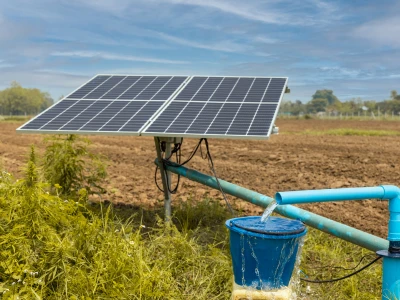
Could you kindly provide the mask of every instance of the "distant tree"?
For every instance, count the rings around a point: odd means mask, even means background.
[[[324,112],[329,104],[328,100],[325,98],[314,98],[309,102],[307,104],[307,112],[312,113]]]
[[[296,115],[296,116],[300,114],[301,113],[305,113],[306,111],[306,105],[301,102],[300,100],[296,100],[295,102],[287,101],[282,102],[282,103],[280,106],[280,113],[285,114]]]
[[[294,104],[293,102],[292,109],[292,114],[295,115],[299,115],[301,113],[305,113],[306,111],[306,107],[300,100],[296,100]]]
[[[329,105],[333,105],[337,102],[340,102],[338,98],[334,95],[332,90],[324,89],[322,90],[317,90],[313,96],[312,97],[313,101],[315,99],[325,99],[327,100]]]
[[[31,89],[23,88],[21,85],[14,81],[12,82],[10,87],[0,92],[0,114],[9,115],[20,115],[24,114],[33,115],[39,113],[53,104],[53,100],[49,94],[40,90],[35,88]]]
[[[393,113],[397,115],[400,111],[400,101],[396,100],[385,100],[387,101],[379,102],[379,107],[381,108],[382,112]]]
[[[400,95],[398,94],[396,90],[392,90],[391,93],[391,99],[394,100],[400,100]]]

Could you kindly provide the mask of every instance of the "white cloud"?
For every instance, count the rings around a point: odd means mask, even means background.
[[[226,52],[244,52],[249,50],[249,47],[246,45],[227,40],[215,43],[216,42],[197,42],[177,37],[167,34],[160,32],[154,32],[155,37],[157,37],[166,41],[175,43],[181,45],[196,48],[211,50]]]
[[[339,67],[321,67],[320,69],[328,74],[332,76],[332,75],[336,77],[344,77],[342,76],[350,77],[354,77],[358,76],[361,72],[358,70],[351,69]]]
[[[353,36],[363,39],[368,40],[373,43],[377,46],[381,46],[400,47],[400,41],[399,37],[400,27],[400,22],[398,16],[393,17],[381,19],[368,22],[354,29],[352,33]]]
[[[15,65],[8,63],[6,63],[5,60],[1,60],[0,58],[0,69],[5,68],[13,67]]]
[[[0,62],[0,69],[9,68],[13,67],[15,65],[11,64],[4,63],[6,64],[4,64]]]
[[[29,26],[13,21],[10,20],[6,18],[0,14],[0,41],[5,43],[7,41],[15,40],[19,39],[23,39],[35,33],[37,33],[37,26],[33,24],[33,25]]]
[[[308,26],[318,24],[326,24],[333,20],[337,20],[342,18],[342,13],[339,13],[338,5],[320,0],[306,0],[298,3],[288,0],[276,0],[272,1],[256,0],[249,1],[239,0],[147,0],[146,3],[168,3],[180,5],[187,5],[201,7],[220,12],[233,15],[248,20],[267,24],[288,25],[299,25]]]
[[[176,64],[187,64],[191,62],[183,61],[173,60],[153,58],[145,57],[141,57],[129,55],[122,55],[102,52],[90,51],[67,51],[65,52],[60,51],[51,53],[52,56],[71,57],[83,58],[102,59],[107,60],[130,61],[144,62],[153,63]]]
[[[270,38],[266,36],[255,36],[253,40],[260,43],[269,44],[274,44],[278,42],[279,40],[272,38]]]
[[[272,9],[263,10],[258,7],[253,6],[247,1],[226,1],[204,0],[165,0],[168,2],[176,4],[192,5],[206,7],[227,13],[239,16],[243,18],[248,19],[253,21],[257,21],[265,23],[280,24],[284,24],[290,22],[286,16],[286,15]]]

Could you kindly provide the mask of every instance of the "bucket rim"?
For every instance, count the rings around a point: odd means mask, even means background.
[[[280,217],[271,217],[273,218],[294,221],[299,222],[304,226],[300,229],[289,231],[287,233],[283,232],[260,232],[256,230],[251,228],[251,229],[243,227],[234,222],[239,219],[243,220],[248,219],[259,219],[259,216],[244,216],[246,217],[241,217],[229,219],[225,222],[226,227],[232,232],[234,232],[248,236],[261,238],[268,239],[291,239],[303,236],[307,233],[307,229],[303,222],[296,220],[289,219]]]

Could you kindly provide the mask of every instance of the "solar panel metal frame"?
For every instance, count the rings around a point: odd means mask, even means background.
[[[175,96],[169,100],[167,105],[163,106],[163,109],[158,111],[157,113],[153,115],[152,121],[148,123],[146,127],[142,129],[141,135],[144,136],[172,137],[200,138],[209,137],[209,138],[228,139],[235,139],[258,140],[267,140],[271,135],[283,96],[286,90],[288,81],[288,77],[279,77],[257,76],[217,76],[197,75],[193,75],[179,91],[179,92],[183,90],[190,82],[193,78],[198,77],[208,77],[231,78],[260,78],[281,79],[285,79],[285,83],[282,89],[281,94],[277,103],[265,102],[260,102],[259,105],[268,104],[276,104],[277,108],[273,116],[269,130],[267,135],[247,135],[207,134],[174,133],[146,132],[146,131],[152,124],[161,114],[170,105],[174,102],[192,102],[192,101],[176,100],[174,99],[180,94],[175,92]],[[210,101],[193,101],[194,102],[208,103]],[[213,103],[227,103],[227,102],[213,101]],[[255,102],[245,102],[248,103],[257,103]],[[230,103],[236,103],[234,102],[229,102]]]
[[[58,101],[36,116],[16,129],[17,133],[42,134],[70,134],[93,135],[115,135],[136,136],[140,136],[143,129],[147,127],[147,126],[169,103],[186,85],[191,80],[192,76],[186,75],[142,75],[128,74],[130,75],[122,74],[97,74],[91,78],[66,96]],[[137,132],[129,131],[124,132],[122,131],[92,131],[88,130],[84,131],[74,130],[51,130],[29,129],[21,129],[23,127],[39,117],[45,113],[61,101],[68,99],[77,101],[82,100],[101,100],[113,102],[114,100],[108,99],[83,99],[81,98],[77,99],[67,98],[71,95],[93,80],[99,76],[137,76],[141,77],[148,76],[162,77],[160,76],[181,77],[187,77],[182,83],[171,95],[168,99],[164,100],[154,100],[154,102],[164,102],[160,107],[149,119]],[[135,100],[117,100],[118,101],[124,101],[129,102]],[[148,100],[136,100],[139,101],[150,101]]]

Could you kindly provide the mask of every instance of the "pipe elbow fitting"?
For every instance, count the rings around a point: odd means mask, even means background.
[[[389,185],[384,185],[380,186],[384,189],[384,195],[381,199],[388,199],[389,201],[389,211],[392,213],[400,213],[400,190],[397,186]]]
[[[392,185],[381,185],[384,191],[384,197],[383,195],[382,199],[387,199],[391,200],[395,198],[400,198],[400,191],[399,187]]]

